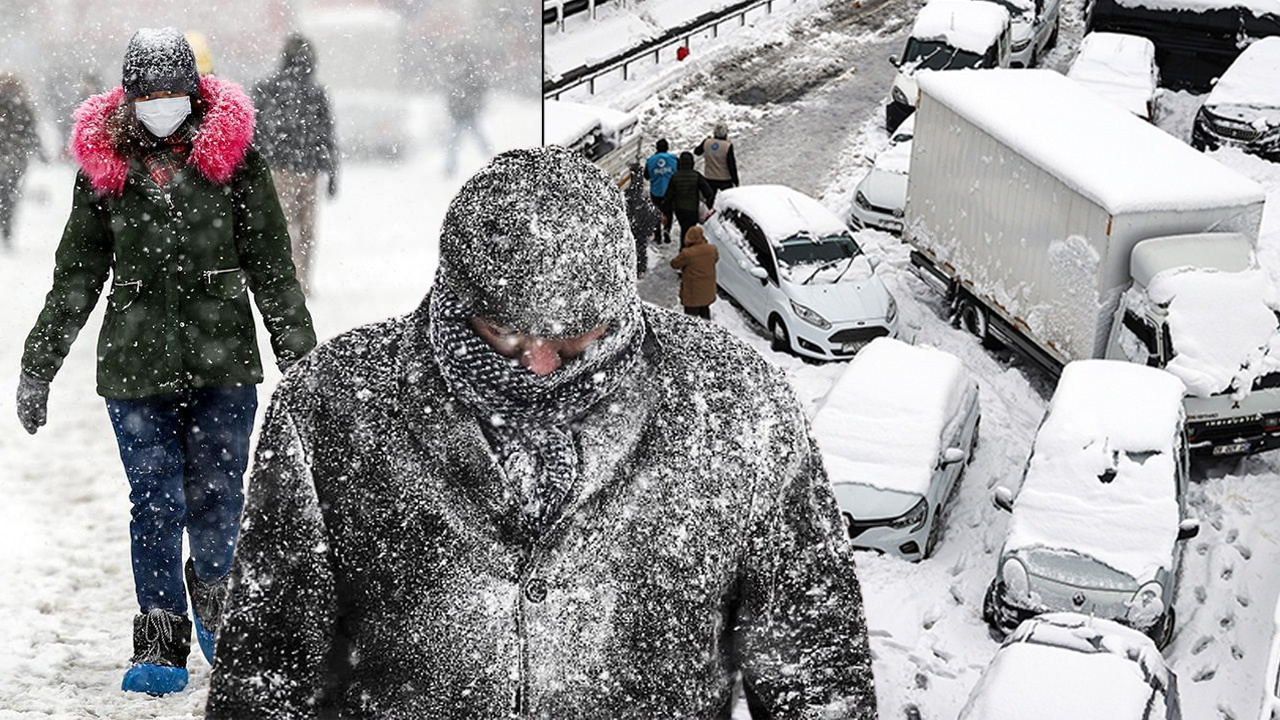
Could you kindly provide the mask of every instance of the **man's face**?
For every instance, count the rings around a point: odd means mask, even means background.
[[[470,322],[475,332],[497,352],[506,357],[518,360],[522,365],[538,376],[546,376],[558,369],[563,363],[580,355],[592,343],[604,335],[608,328],[607,324],[602,324],[585,333],[571,337],[547,338],[519,333],[513,329],[480,317],[473,317]]]

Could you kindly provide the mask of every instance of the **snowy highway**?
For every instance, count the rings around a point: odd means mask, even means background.
[[[728,122],[744,183],[782,183],[817,197],[843,218],[856,185],[887,141],[882,110],[894,71],[886,57],[900,52],[918,0],[894,0],[857,11],[848,3],[801,3],[785,17],[769,18],[694,56],[692,67],[651,78],[648,97],[637,100],[637,90],[626,86],[601,94],[595,101],[633,109],[641,116],[646,155],[657,137],[668,137],[674,150],[687,149],[706,136],[714,122]],[[855,236],[870,254],[884,260],[877,271],[899,301],[903,338],[940,347],[959,356],[981,384],[982,421],[980,445],[952,503],[943,539],[935,556],[917,565],[863,551],[858,556],[873,650],[881,717],[953,720],[997,647],[981,617],[983,594],[994,573],[1009,518],[989,502],[995,485],[1017,486],[1054,380],[1009,351],[984,349],[975,338],[949,326],[941,298],[909,271],[909,250],[893,236],[866,229]],[[1280,577],[1280,456],[1272,451],[1237,461],[1197,463],[1190,495],[1191,513],[1202,520],[1201,534],[1186,545],[1176,600],[1177,628],[1164,657],[1179,675],[1184,718],[1250,720],[1258,715]],[[785,370],[812,415],[843,365],[814,365],[771,351],[764,330],[723,299],[713,307],[713,317]],[[1280,168],[1234,150],[1213,156],[1263,185],[1269,197],[1258,248],[1260,261],[1275,279],[1280,273]],[[1064,2],[1060,43],[1039,65],[1065,72],[1083,33],[1082,1]],[[1157,125],[1185,141],[1201,97],[1179,92],[1163,95]],[[676,277],[664,264],[675,245],[660,247],[641,290],[653,302],[676,307]]]

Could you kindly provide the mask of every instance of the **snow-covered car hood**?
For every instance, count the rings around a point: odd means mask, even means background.
[[[904,210],[907,191],[908,175],[912,143],[908,141],[888,147],[877,158],[873,167],[860,183],[857,190],[862,193],[869,203],[878,208],[900,211]]]
[[[846,277],[837,282],[822,282],[819,278],[806,285],[783,278],[781,282],[785,294],[796,302],[817,312],[834,325],[860,321],[882,321],[888,311],[890,295],[880,279],[872,273],[865,277]],[[859,256],[854,263],[866,263],[865,256]],[[803,280],[804,273],[799,273]]]
[[[833,482],[833,490],[841,510],[847,513],[857,521],[889,520],[904,515],[918,503],[922,496],[917,494],[886,489],[857,482]],[[872,472],[880,469],[874,466],[868,466],[863,468]],[[830,470],[832,460],[823,460]]]
[[[1042,548],[1025,548],[1009,554],[1023,562],[1032,577],[1042,577],[1069,584],[1123,592],[1135,592],[1142,582],[1155,578],[1160,568],[1141,578],[1135,578],[1110,566],[1096,558],[1086,554],[1056,549]],[[1169,568],[1161,566],[1166,572]],[[1032,579],[1032,588],[1036,582]]]
[[[1275,81],[1280,75],[1280,37],[1266,37],[1255,42],[1243,51],[1224,73],[1208,95],[1204,106],[1211,108],[1222,106],[1250,106],[1260,108],[1280,108],[1280,82]]]
[[[1155,86],[1151,85],[1147,86],[1134,82],[1132,78],[1111,77],[1109,78],[1076,78],[1086,87],[1129,112],[1145,120],[1150,120],[1150,104],[1155,94]]]

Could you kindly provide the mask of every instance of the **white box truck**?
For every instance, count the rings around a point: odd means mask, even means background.
[[[917,273],[947,295],[955,320],[980,337],[994,339],[1021,351],[1054,373],[1071,360],[1106,357],[1165,367],[1187,384],[1188,439],[1194,452],[1222,455],[1243,454],[1280,446],[1280,335],[1277,330],[1280,299],[1253,255],[1265,197],[1261,187],[1052,70],[989,70],[922,75],[903,231]]]

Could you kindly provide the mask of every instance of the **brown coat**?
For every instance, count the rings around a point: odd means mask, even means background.
[[[718,260],[718,249],[706,241],[701,226],[694,226],[689,229],[684,240],[684,249],[669,261],[672,268],[683,269],[680,296],[681,304],[686,307],[697,307],[708,306],[716,300],[716,273],[715,266]]]

